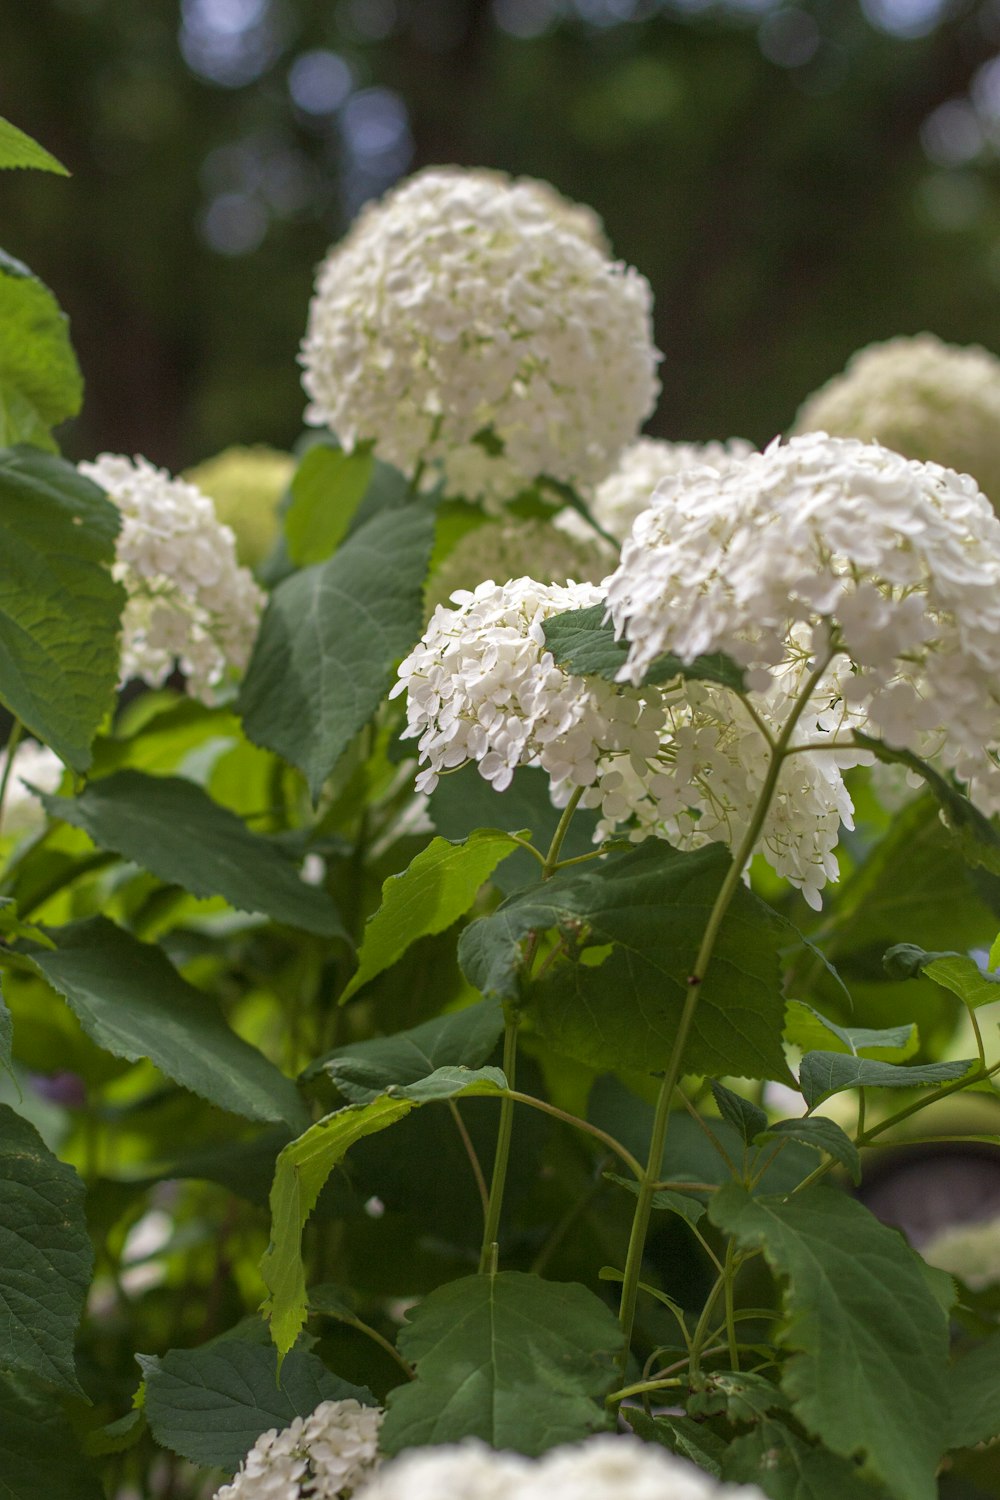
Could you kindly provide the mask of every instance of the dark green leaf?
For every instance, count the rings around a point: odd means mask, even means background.
[[[879,1087],[902,1088],[932,1086],[964,1076],[974,1064],[970,1060],[940,1063],[897,1065],[837,1052],[815,1051],[806,1054],[802,1059],[799,1076],[799,1087],[809,1107],[813,1108],[829,1096],[854,1087]]]
[[[722,1477],[729,1482],[758,1485],[771,1500],[874,1500],[880,1491],[863,1479],[857,1466],[845,1458],[810,1445],[781,1422],[765,1419],[754,1430],[739,1438],[727,1449],[722,1462]]]
[[[416,1366],[417,1380],[390,1393],[379,1445],[390,1454],[411,1446],[451,1443],[473,1435],[498,1448],[538,1455],[555,1444],[579,1439],[610,1424],[602,1402],[616,1378],[614,1358],[621,1345],[621,1331],[611,1311],[591,1292],[577,1284],[546,1282],[537,1277],[514,1271],[460,1279],[438,1288],[416,1307],[397,1338],[401,1352]]]
[[[994,1333],[991,1337],[957,1358],[949,1371],[950,1411],[946,1444],[950,1448],[968,1447],[979,1443],[990,1442],[1000,1436],[1000,1333]]]
[[[321,1065],[342,1093],[353,1103],[366,1103],[392,1086],[414,1084],[440,1068],[450,1065],[476,1069],[490,1056],[504,1027],[503,1008],[495,1001],[484,1002],[435,1018],[416,1027],[390,1036],[352,1044],[340,1049]]]
[[[823,1186],[804,1189],[789,1200],[752,1198],[741,1186],[729,1183],[714,1195],[708,1210],[711,1220],[746,1249],[761,1249],[773,1272],[787,1284],[784,1299],[785,1321],[779,1336],[792,1353],[785,1365],[781,1383],[804,1427],[843,1458],[862,1452],[868,1469],[902,1500],[936,1500],[935,1470],[946,1440],[948,1327],[945,1316],[922,1275],[919,1260],[896,1231],[879,1223],[859,1202]]]
[[[557,929],[571,952],[610,948],[596,967],[567,956],[552,963],[530,989],[531,1023],[560,1051],[592,1066],[652,1071],[665,1067],[673,1046],[700,938],[731,861],[727,849],[716,843],[686,854],[659,840],[649,840],[629,853],[564,871],[545,883],[512,895],[495,913],[468,926],[460,939],[459,958],[466,976],[485,994],[511,999],[519,994],[522,947],[530,932]],[[685,1072],[789,1080],[780,1039],[784,1005],[781,998],[778,950],[781,935],[766,906],[740,885],[724,919],[707,976],[703,982],[684,1060]]]
[[[113,1055],[133,1061],[144,1056],[177,1083],[222,1108],[251,1119],[281,1121],[300,1129],[307,1116],[294,1084],[255,1048],[231,1031],[213,998],[184,981],[160,948],[140,942],[108,920],[98,917],[49,931],[58,945],[55,951],[33,950],[29,956],[36,969],[65,999],[89,1036]]]
[[[723,1413],[731,1423],[753,1423],[768,1412],[787,1408],[788,1400],[781,1390],[763,1376],[749,1372],[719,1371],[708,1374],[703,1389],[692,1392],[688,1402],[688,1411],[691,1416],[706,1416]]]
[[[417,640],[422,626],[422,587],[434,537],[434,510],[416,503],[404,509],[381,512],[351,535],[329,561],[306,569],[278,585],[267,607],[240,698],[248,737],[279,754],[305,772],[314,800],[347,744],[366,723],[391,685],[393,666]]]
[[[758,1134],[767,1127],[767,1116],[765,1111],[724,1086],[714,1079],[711,1083],[712,1094],[721,1116],[737,1129],[743,1138],[745,1145],[750,1145]]]
[[[628,641],[616,639],[613,623],[604,621],[607,606],[600,604],[551,617],[542,624],[546,644],[558,663],[577,675],[596,675],[615,682],[628,656]],[[743,670],[722,652],[696,658],[688,664],[670,653],[656,657],[642,679],[643,684],[663,684],[679,678],[713,682],[740,692],[745,687]]]
[[[462,842],[454,843],[439,837],[432,840],[401,874],[390,876],[382,886],[382,904],[368,921],[358,957],[359,967],[341,995],[341,1004],[375,976],[394,964],[418,938],[443,931],[470,909],[482,884],[489,878],[494,868],[516,848],[509,834],[488,828],[475,831]]]
[[[0,1107],[0,1370],[33,1376],[48,1384],[79,1393],[74,1364],[74,1339],[90,1280],[93,1256],[84,1216],[85,1187],[73,1168],[58,1161],[46,1148],[34,1128],[5,1105]]]
[[[374,1403],[370,1392],[339,1379],[313,1354],[295,1350],[282,1361],[279,1378],[277,1351],[270,1345],[229,1337],[192,1349],[173,1349],[153,1364],[144,1361],[146,1376],[145,1413],[154,1436],[161,1445],[199,1465],[235,1470],[259,1436],[270,1428],[285,1428],[297,1416],[308,1416],[322,1401],[352,1398],[367,1406]]]
[[[706,1213],[705,1205],[696,1199],[672,1190],[660,1189],[653,1194],[652,1209],[671,1212],[682,1218],[690,1225],[696,1224]],[[604,1172],[604,1178],[623,1187],[634,1195],[638,1194],[639,1185],[635,1180],[610,1172]]]
[[[120,516],[103,492],[60,459],[27,447],[0,453],[0,552],[4,562],[0,583],[0,698],[33,734],[51,746],[74,769],[85,772],[91,761],[90,745],[100,721],[111,706],[119,668],[118,629],[126,594],[110,577]]]
[[[717,1478],[721,1473],[721,1460],[727,1444],[705,1422],[696,1422],[685,1416],[665,1416],[652,1417],[640,1408],[623,1407],[621,1415],[638,1437],[647,1442],[655,1442],[686,1459]]]
[[[877,1029],[856,1027],[842,1027],[803,1002],[793,1000],[789,1002],[786,1013],[785,1037],[804,1052],[815,1050],[841,1051],[882,1061],[902,1062],[916,1052],[919,1042],[916,1025],[912,1022],[901,1026]]]
[[[330,557],[348,531],[351,521],[367,490],[372,476],[374,462],[370,445],[361,445],[351,454],[319,442],[305,453],[291,482],[291,503],[284,517],[284,527],[289,556],[297,567],[319,563]]]
[[[50,429],[79,411],[83,392],[82,378],[69,337],[68,321],[50,291],[27,267],[0,251],[0,448],[23,442],[54,451],[55,446]]]
[[[67,169],[52,155],[33,139],[6,119],[0,117],[0,169],[13,168],[31,168],[69,177]]]
[[[49,1392],[43,1393],[16,1382],[0,1378],[0,1495],[3,1500],[104,1500],[105,1490],[90,1462],[81,1451],[70,1424]]]
[[[781,1141],[791,1139],[826,1153],[842,1164],[850,1173],[855,1185],[861,1181],[861,1166],[859,1152],[853,1141],[835,1121],[820,1116],[779,1121],[758,1133],[755,1140],[759,1143],[775,1140]]]
[[[48,813],[85,831],[99,847],[110,850],[140,865],[165,883],[179,885],[196,897],[221,896],[236,909],[265,914],[277,921],[327,936],[347,937],[327,892],[303,882],[294,864],[276,843],[250,831],[239,816],[217,803],[196,783],[178,777],[152,776],[133,770],[124,770],[91,783],[75,798],[41,796]]]
[[[147,1424],[144,1412],[141,1408],[134,1408],[123,1416],[87,1433],[84,1443],[86,1453],[90,1456],[103,1456],[126,1451],[137,1443],[147,1429]]]

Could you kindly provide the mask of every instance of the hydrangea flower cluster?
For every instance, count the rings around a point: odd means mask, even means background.
[[[654,834],[687,849],[717,838],[735,848],[749,825],[768,769],[769,745],[758,724],[736,695],[721,687],[679,680],[663,688],[619,687],[598,677],[577,677],[558,665],[545,646],[542,625],[547,617],[603,601],[603,589],[590,584],[544,585],[524,576],[500,586],[489,580],[472,592],[456,591],[454,610],[438,606],[422,641],[401,666],[394,694],[407,691],[407,737],[419,737],[420,758],[428,765],[417,777],[418,790],[432,792],[441,774],[472,761],[497,790],[504,790],[519,765],[540,766],[549,774],[552,803],[564,807],[575,789],[583,788],[582,805],[601,810],[597,839],[622,831],[637,840]],[[838,875],[834,853],[841,821],[850,825],[853,808],[837,763],[856,763],[864,753],[846,748],[840,756],[800,754],[786,762],[757,846],[771,864],[817,907],[822,886]],[[758,717],[779,727],[808,670],[808,653],[803,646],[759,698]],[[819,699],[815,713],[804,715],[796,734],[804,740],[826,732],[843,717]]]
[[[512,579],[527,575],[545,582],[599,582],[617,562],[616,555],[580,517],[580,532],[570,532],[545,520],[502,520],[497,524],[482,525],[462,537],[428,581],[426,599],[429,615],[437,604],[445,604],[457,589],[473,589],[486,579]]]
[[[641,438],[624,451],[615,469],[597,486],[590,504],[591,513],[604,530],[621,542],[627,538],[638,515],[652,503],[654,493],[662,482],[693,468],[707,466],[721,472],[755,451],[753,445],[741,439],[699,444]]]
[[[188,681],[188,692],[205,702],[213,702],[222,686],[245,669],[256,635],[264,596],[247,569],[237,564],[233,531],[218,522],[212,502],[193,485],[152,466],[146,459],[103,454],[94,462],[80,463],[80,473],[105,489],[122,514],[113,576],[123,583],[128,597],[123,617],[121,681],[137,678],[159,687],[178,662]]]
[[[2,832],[7,835],[22,836],[42,826],[46,817],[38,799],[25,783],[29,783],[45,793],[53,793],[58,789],[64,770],[63,763],[51,749],[34,741],[22,740],[15,749],[3,807]],[[8,753],[5,749],[0,755],[0,781],[7,771]]]
[[[363,1493],[363,1500],[477,1500],[598,1500],[706,1500],[764,1500],[755,1486],[722,1484],[703,1471],[659,1447],[624,1436],[603,1435],[553,1449],[536,1461],[508,1452],[495,1452],[474,1439],[455,1446],[411,1450],[384,1466]]]
[[[921,1248],[921,1254],[928,1263],[957,1277],[973,1290],[981,1290],[994,1285],[1000,1285],[1000,1216],[986,1220],[954,1225],[942,1231]]]
[[[580,487],[603,479],[652,408],[659,387],[651,332],[649,283],[635,270],[609,260],[584,232],[576,209],[534,184],[509,183],[497,173],[430,168],[405,182],[365,212],[342,244],[334,247],[320,269],[302,351],[308,422],[330,425],[348,450],[362,439],[374,439],[378,455],[408,474],[439,461],[450,492],[503,502],[543,474]]]
[[[790,640],[806,626],[815,651],[836,650],[838,669],[830,681],[829,702],[837,694],[886,743],[937,758],[967,784],[974,799],[988,813],[1000,808],[1000,772],[993,755],[1000,742],[1000,522],[972,479],[934,464],[910,461],[878,445],[810,433],[768,448],[719,475],[696,471],[678,477],[668,494],[640,516],[607,589],[615,626],[631,643],[623,680],[639,682],[652,659],[670,649],[687,662],[704,653],[725,652],[749,669],[750,686],[763,691],[787,658]]]
[[[796,416],[794,432],[824,431],[832,435],[877,441],[909,458],[934,462],[972,475],[995,506],[1000,506],[1000,359],[982,348],[949,345],[926,333],[871,345],[855,354],[845,369],[806,400]]]
[[[272,1429],[261,1435],[248,1453],[233,1480],[218,1491],[214,1500],[348,1500],[372,1477],[379,1464],[377,1441],[383,1414],[380,1408],[363,1406],[353,1399],[322,1402],[308,1417],[296,1417],[285,1430]]]
[[[259,444],[246,447],[232,446],[184,473],[183,477],[212,501],[219,521],[232,528],[235,535],[238,561],[254,569],[265,561],[279,535],[278,503],[291,481],[296,465],[291,454]]]

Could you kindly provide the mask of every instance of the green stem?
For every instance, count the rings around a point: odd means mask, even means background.
[[[735,1243],[731,1237],[727,1243],[726,1257],[724,1271],[725,1308],[726,1330],[732,1368],[737,1372],[740,1368],[734,1313],[734,1290],[736,1274],[739,1267],[735,1255]]]
[[[479,1267],[480,1275],[488,1272],[495,1266],[498,1252],[497,1240],[510,1148],[515,1100],[512,1096],[512,1087],[515,1081],[517,1045],[517,1033],[521,1022],[517,1011],[507,1010],[504,1039],[503,1070],[510,1090],[501,1097],[497,1143],[492,1176],[485,1216],[484,1231]]]
[[[489,1193],[475,1147],[462,1118],[457,1102],[453,1099],[448,1099],[449,1109],[470,1163],[483,1208],[484,1222],[489,1210]]]
[[[571,821],[585,789],[579,786],[573,792],[565,808],[563,809],[543,865],[542,879],[550,878],[557,866],[560,852]]]
[[[15,755],[19,743],[23,733],[23,727],[19,719],[14,719],[9,735],[5,752],[5,762],[3,772],[0,778],[0,826],[1,828],[8,787],[12,773]]]
[[[614,1153],[627,1166],[637,1180],[641,1180],[643,1174],[641,1165],[635,1157],[611,1135],[589,1122],[537,1097],[509,1089],[508,1095],[511,1100],[536,1109],[568,1124],[598,1140]],[[701,1188],[705,1185],[672,1184],[656,1184],[681,1191],[687,1186]]]
[[[831,649],[810,674],[773,747],[757,806],[713,904],[687,985],[687,990],[674,1044],[658,1095],[645,1171],[640,1183],[626,1258],[619,1320],[625,1337],[620,1363],[623,1373],[627,1364],[636,1310],[642,1261],[654,1194],[653,1184],[659,1177],[674,1093],[681,1074],[683,1057],[698,1002],[700,992],[721,926],[762,830],[779,780],[784,757],[801,714],[832,659]]]

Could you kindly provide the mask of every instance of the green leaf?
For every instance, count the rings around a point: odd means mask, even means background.
[[[891,748],[855,729],[853,735],[854,741],[863,748],[869,750],[883,763],[904,765],[922,778],[937,801],[945,821],[955,836],[968,864],[981,866],[994,874],[1000,874],[1000,832],[951,781],[934,768],[908,750]]]
[[[1000,1333],[994,1333],[991,1337],[957,1358],[949,1371],[950,1411],[946,1444],[950,1448],[968,1447],[1000,1438]]]
[[[70,1424],[49,1392],[43,1393],[0,1377],[0,1495],[3,1500],[83,1500],[104,1500],[105,1490],[93,1466],[81,1451]]]
[[[4,561],[0,582],[0,699],[25,726],[77,771],[86,771],[91,761],[90,745],[99,724],[112,703],[119,670],[118,628],[126,594],[110,577],[120,516],[103,491],[77,474],[71,464],[33,449],[22,448],[0,453],[0,553]]]
[[[303,570],[279,584],[268,604],[242,690],[241,707],[248,737],[282,756],[305,773],[314,799],[350,740],[364,726],[391,685],[393,665],[412,647],[422,628],[422,586],[434,540],[434,512],[416,503],[406,508],[379,513],[350,536],[329,561]]]
[[[756,1423],[765,1413],[788,1408],[788,1398],[771,1381],[760,1375],[749,1372],[717,1371],[707,1375],[703,1389],[691,1393],[687,1407],[690,1416],[706,1416],[723,1413],[730,1423]]]
[[[321,1119],[279,1154],[270,1198],[271,1216],[271,1241],[259,1267],[269,1294],[264,1311],[270,1321],[272,1337],[280,1353],[285,1354],[295,1343],[306,1316],[307,1297],[301,1253],[302,1231],[330,1174],[353,1144],[396,1123],[424,1102],[467,1095],[496,1094],[505,1086],[498,1070],[445,1068],[412,1085],[398,1086],[365,1104],[348,1106]]]
[[[781,1141],[791,1139],[826,1153],[842,1164],[850,1172],[853,1182],[857,1185],[861,1179],[861,1168],[860,1155],[853,1141],[835,1121],[819,1116],[779,1121],[758,1133],[755,1141],[762,1143],[773,1140]]]
[[[415,1308],[398,1336],[399,1349],[416,1367],[417,1380],[390,1393],[379,1446],[390,1455],[408,1447],[455,1442],[476,1436],[496,1448],[537,1455],[556,1444],[574,1441],[610,1425],[602,1402],[616,1378],[614,1359],[623,1341],[617,1321],[604,1303],[582,1285],[547,1282],[535,1276],[515,1271],[463,1278],[437,1288]]]
[[[291,481],[291,503],[283,519],[289,556],[297,568],[325,561],[335,550],[345,535],[371,481],[374,465],[371,446],[363,443],[351,453],[319,442],[305,453]]]
[[[82,402],[83,381],[70,339],[68,321],[51,292],[25,265],[0,251],[0,448],[25,442],[54,452],[56,446],[50,429],[78,413]]]
[[[672,1190],[660,1189],[653,1194],[651,1209],[671,1212],[682,1218],[690,1225],[695,1225],[706,1213],[705,1205],[696,1199]],[[634,1195],[638,1196],[639,1184],[634,1180],[612,1172],[604,1172],[605,1179],[623,1187]]]
[[[737,1129],[743,1138],[744,1144],[749,1146],[762,1130],[766,1129],[768,1121],[765,1111],[724,1086],[714,1079],[710,1084],[713,1097],[722,1117]]]
[[[784,1366],[782,1384],[803,1427],[844,1458],[862,1452],[868,1469],[902,1500],[936,1500],[935,1469],[946,1440],[948,1322],[922,1275],[918,1258],[896,1231],[881,1224],[855,1200],[825,1187],[806,1188],[789,1200],[752,1198],[740,1185],[730,1183],[713,1196],[708,1215],[719,1228],[735,1237],[741,1249],[761,1249],[774,1274],[787,1282],[781,1340],[793,1353]]]
[[[576,675],[595,675],[616,682],[628,655],[628,641],[616,639],[613,623],[603,621],[607,611],[604,603],[550,617],[543,623],[544,641],[558,663]],[[669,652],[653,660],[642,680],[642,684],[664,684],[678,678],[712,682],[741,692],[745,686],[743,670],[731,659],[721,652],[699,657],[687,664]]]
[[[805,1052],[815,1050],[838,1051],[883,1061],[903,1062],[918,1050],[919,1038],[915,1022],[896,1027],[877,1029],[854,1027],[841,1027],[804,1002],[793,1000],[787,1004],[785,1034],[788,1041]]]
[[[302,881],[297,869],[278,844],[250,831],[239,816],[215,802],[198,784],[178,777],[146,775],[135,770],[124,770],[90,783],[77,798],[41,796],[48,813],[85,831],[100,848],[108,849],[146,869],[162,881],[180,886],[196,897],[221,896],[236,909],[265,914],[274,920],[327,936],[347,937],[327,892]]]
[[[135,1407],[121,1417],[87,1433],[84,1442],[85,1452],[90,1456],[103,1456],[127,1451],[138,1442],[148,1427],[144,1412],[141,1408]]]
[[[722,1459],[722,1476],[727,1482],[758,1485],[771,1500],[874,1500],[880,1491],[863,1480],[856,1465],[845,1458],[809,1444],[778,1420],[764,1420],[753,1430],[731,1444]]]
[[[342,1004],[371,979],[395,963],[418,938],[443,931],[471,908],[478,892],[498,864],[517,847],[509,834],[492,829],[479,829],[457,844],[437,836],[418,854],[403,873],[388,877],[382,888],[382,904],[367,922],[359,955],[359,966],[339,999]]]
[[[326,1072],[343,1095],[353,1103],[366,1103],[395,1085],[412,1085],[446,1065],[477,1069],[491,1054],[504,1027],[503,1008],[494,1001],[485,1001],[431,1020],[411,1029],[386,1037],[347,1045],[318,1065]]]
[[[485,994],[511,999],[519,995],[522,946],[531,931],[558,930],[572,955],[590,948],[611,949],[596,967],[567,956],[554,961],[529,989],[532,1025],[560,1052],[603,1070],[621,1068],[649,1072],[666,1067],[673,1046],[700,938],[730,864],[729,851],[715,843],[683,853],[653,838],[628,853],[561,872],[545,883],[514,894],[492,915],[474,922],[460,935],[459,960],[469,980]],[[780,931],[766,906],[740,885],[723,921],[709,970],[702,984],[684,1060],[684,1072],[789,1080],[781,1044]]]
[[[195,1349],[174,1349],[155,1362],[143,1361],[146,1374],[145,1413],[154,1436],[161,1445],[199,1465],[234,1471],[263,1431],[288,1426],[296,1416],[307,1416],[323,1401],[353,1398],[364,1405],[374,1404],[372,1394],[333,1375],[316,1355],[298,1350],[291,1351],[279,1366],[275,1347],[238,1338],[222,1338]]]
[[[652,1417],[640,1408],[628,1406],[622,1408],[621,1415],[638,1437],[647,1442],[655,1442],[693,1463],[715,1477],[720,1477],[722,1459],[727,1443],[704,1422],[697,1422],[686,1416],[665,1416]]]
[[[74,1338],[89,1286],[93,1255],[84,1215],[85,1187],[73,1168],[55,1159],[32,1126],[4,1104],[0,1107],[0,1370],[37,1377],[44,1382],[80,1394],[74,1366]]]
[[[255,1048],[231,1031],[212,997],[185,982],[160,948],[141,942],[104,917],[96,917],[48,932],[58,945],[54,951],[34,950],[27,954],[37,971],[66,1000],[87,1034],[101,1047],[132,1062],[144,1056],[177,1083],[219,1107],[251,1119],[284,1122],[300,1129],[307,1116],[294,1084]]]
[[[70,175],[66,168],[52,155],[32,138],[4,118],[0,118],[0,169],[13,168],[32,168],[64,176]]]
[[[960,955],[946,955],[932,959],[923,970],[927,976],[956,995],[970,1009],[1000,1001],[1000,977],[983,973],[971,957]]]
[[[815,1051],[806,1054],[801,1061],[798,1086],[811,1110],[829,1096],[856,1087],[910,1088],[936,1085],[961,1077],[975,1065],[971,1060],[901,1066],[837,1052]]]

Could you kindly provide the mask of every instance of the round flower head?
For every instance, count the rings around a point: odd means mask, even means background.
[[[765,688],[800,622],[811,628],[814,649],[834,652],[839,666],[837,690],[867,721],[865,728],[891,745],[938,757],[970,786],[970,794],[988,812],[1000,807],[1000,774],[992,755],[1000,740],[1000,522],[972,479],[936,465],[909,461],[879,445],[809,433],[750,457],[721,476],[681,475],[661,492],[656,505],[640,517],[607,589],[611,615],[631,643],[625,679],[639,681],[650,660],[668,649],[687,659],[722,650],[750,669],[750,686]]]
[[[214,1500],[348,1500],[375,1474],[379,1461],[376,1443],[383,1414],[380,1408],[363,1406],[353,1399],[322,1402],[308,1417],[298,1417],[284,1430],[271,1429],[260,1436],[248,1453],[231,1483],[219,1489]]]
[[[995,506],[1000,506],[1000,359],[980,347],[957,347],[926,333],[869,346],[854,355],[843,372],[810,396],[798,411],[794,432],[823,431],[833,435],[876,441],[909,458],[934,462],[972,475]]]
[[[185,473],[184,478],[212,500],[218,520],[233,529],[239,562],[249,567],[258,567],[269,554],[280,532],[276,505],[289,484],[295,469],[295,461],[291,455],[262,445],[249,447],[230,447]]]
[[[765,1500],[760,1490],[753,1486],[722,1484],[704,1471],[655,1444],[642,1442],[632,1437],[607,1434],[551,1450],[533,1465],[526,1483],[516,1491],[517,1500],[549,1500],[553,1496],[566,1500]]]
[[[603,528],[622,543],[626,539],[637,516],[651,504],[658,485],[672,476],[695,467],[708,466],[720,472],[753,452],[753,445],[740,439],[700,444],[667,442],[659,439],[641,438],[623,452],[616,467],[597,487],[590,505],[591,514]]]
[[[178,661],[187,678],[190,694],[211,703],[221,688],[244,671],[253,645],[264,597],[248,570],[237,564],[233,531],[218,522],[212,502],[193,485],[152,466],[148,461],[106,454],[79,465],[80,472],[106,490],[123,515],[117,542],[114,576],[123,583],[128,597],[123,617],[121,681],[137,678],[159,687]]]
[[[411,1449],[382,1467],[376,1477],[364,1490],[359,1500],[518,1500],[525,1480],[531,1469],[530,1461],[512,1453],[495,1451],[477,1440],[468,1440],[457,1445]]]
[[[34,741],[24,740],[16,746],[10,771],[2,816],[2,833],[20,836],[37,830],[44,824],[45,814],[41,804],[27,783],[43,792],[53,793],[58,789],[64,770],[63,764],[52,750]],[[8,753],[5,749],[0,755],[0,781],[7,770]]]
[[[943,1230],[921,1248],[920,1253],[926,1262],[957,1277],[973,1290],[981,1290],[994,1285],[1000,1285],[1000,1216],[988,1220],[955,1225]]]
[[[611,550],[586,523],[581,521],[582,532],[572,534],[550,521],[513,519],[496,524],[481,525],[461,538],[429,580],[425,594],[429,614],[438,603],[445,603],[455,591],[473,589],[487,578],[515,578],[528,574],[540,580],[565,583],[570,579],[588,582],[598,582],[618,560]]]
[[[308,422],[330,425],[347,448],[371,438],[379,456],[410,475],[426,463],[440,462],[449,492],[503,501],[542,475],[582,487],[598,482],[652,409],[658,388],[650,323],[651,289],[638,272],[611,261],[582,234],[575,219],[532,184],[510,184],[492,172],[428,169],[405,182],[364,213],[343,244],[335,246],[320,269],[302,353]]]

